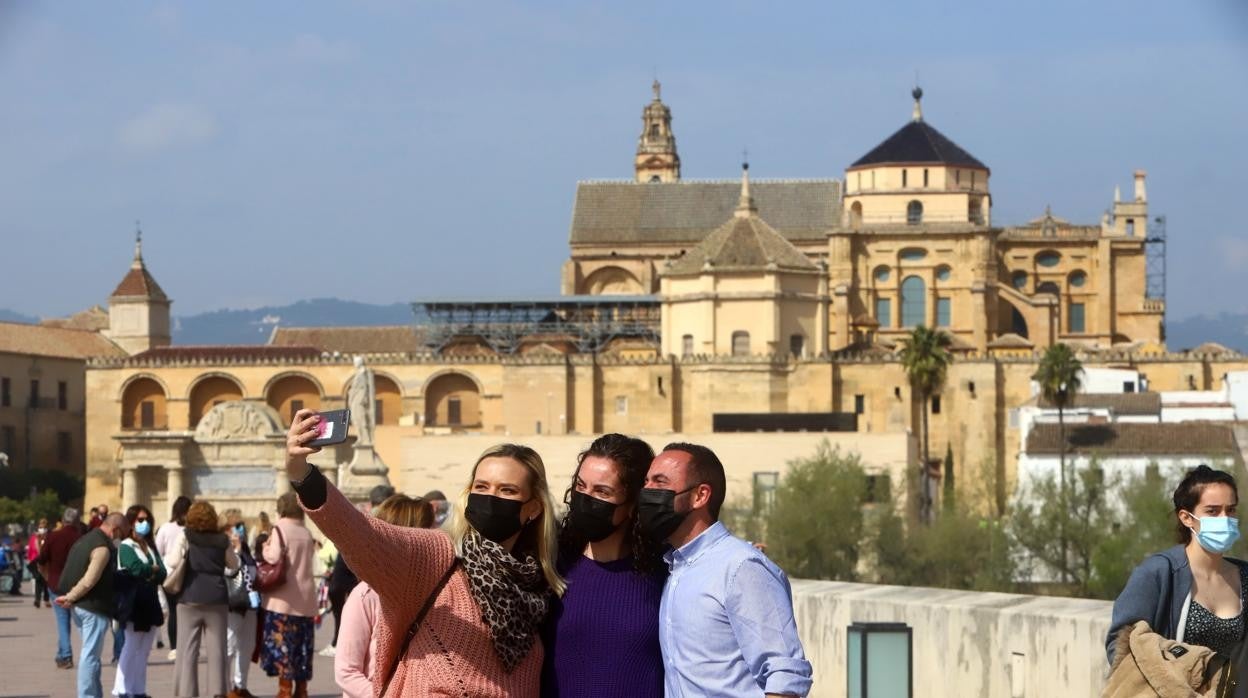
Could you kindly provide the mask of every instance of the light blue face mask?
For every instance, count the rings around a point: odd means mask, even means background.
[[[150,535],[151,527],[150,521],[143,520],[145,521],[140,521],[135,524],[135,532],[139,534],[137,535],[144,536]]]
[[[1202,548],[1211,553],[1222,554],[1228,552],[1240,536],[1238,519],[1234,517],[1199,517],[1200,530],[1195,533],[1198,542]]]

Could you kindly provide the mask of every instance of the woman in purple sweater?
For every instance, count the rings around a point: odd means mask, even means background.
[[[647,442],[618,434],[601,435],[578,458],[578,467],[564,499],[569,509],[560,526],[559,570],[567,581],[566,595],[553,603],[543,635],[546,652],[542,680],[543,697],[662,697],[664,692],[664,674],[659,638],[659,606],[667,570],[656,544],[648,541],[638,532],[636,502],[654,454]]]

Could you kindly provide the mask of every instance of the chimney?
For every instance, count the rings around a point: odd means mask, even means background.
[[[1146,171],[1137,169],[1134,173],[1134,196],[1135,202],[1143,203],[1147,201],[1145,185]]]

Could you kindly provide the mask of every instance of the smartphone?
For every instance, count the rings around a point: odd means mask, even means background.
[[[320,413],[321,420],[317,426],[318,434],[317,438],[308,443],[308,447],[320,447],[342,443],[346,441],[350,416],[350,409],[333,410]]]

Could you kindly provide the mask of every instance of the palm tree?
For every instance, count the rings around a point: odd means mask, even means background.
[[[1082,365],[1069,346],[1058,342],[1046,350],[1032,379],[1038,383],[1042,398],[1047,405],[1056,406],[1059,420],[1059,484],[1061,495],[1064,499],[1066,495],[1066,476],[1065,459],[1067,444],[1064,421],[1064,410],[1073,403],[1074,398],[1081,388]],[[1066,550],[1067,544],[1064,520],[1060,533],[1062,564],[1061,574],[1064,582],[1066,578]]]
[[[953,342],[951,336],[943,331],[920,325],[913,329],[909,336],[902,340],[900,359],[913,388],[919,395],[922,405],[923,458],[922,477],[923,492],[920,497],[921,519],[930,520],[930,500],[927,484],[927,468],[930,461],[929,406],[931,396],[943,386],[952,358],[948,351]]]

